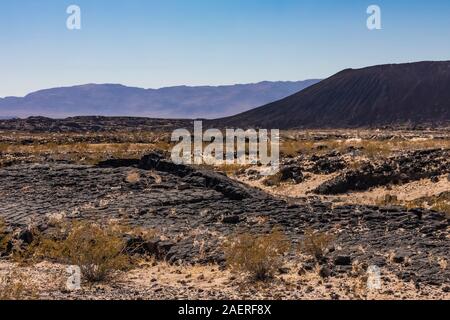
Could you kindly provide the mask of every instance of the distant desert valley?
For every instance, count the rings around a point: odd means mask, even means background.
[[[29,299],[81,300],[202,299],[338,300],[383,299],[450,299],[450,115],[450,61],[387,65],[345,70],[325,80],[312,80],[291,92],[266,94],[265,102],[255,109],[238,110],[234,116],[200,117],[183,114],[173,119],[137,117],[142,108],[152,108],[141,95],[133,114],[112,116],[45,117],[41,115],[0,120],[0,300]],[[280,170],[271,176],[263,175],[265,167],[257,163],[245,165],[187,165],[174,163],[171,158],[173,130],[192,127],[194,118],[203,118],[204,128],[251,128],[280,129]],[[54,95],[41,92],[37,99],[6,98],[0,100],[0,116],[15,116],[3,110],[27,110],[34,106],[49,112],[71,114],[71,100],[66,92],[56,95],[62,106],[50,101]],[[106,91],[107,101],[118,101],[107,86],[98,93],[89,85],[87,97],[78,91],[74,95],[80,101],[94,101],[100,105]],[[158,105],[158,109],[167,111],[170,105]]]

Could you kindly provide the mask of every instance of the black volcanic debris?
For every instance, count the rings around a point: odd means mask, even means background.
[[[400,184],[427,178],[435,179],[439,176],[450,172],[450,150],[433,149],[431,150],[423,150],[410,152],[406,154],[396,156],[378,163],[368,163],[355,170],[348,170],[331,180],[326,182],[318,187],[314,192],[325,195],[340,194],[352,191],[364,191],[374,187],[383,186],[391,184]]]
[[[181,177],[183,181],[183,185],[189,184],[194,186],[211,188],[222,193],[224,196],[233,200],[241,200],[250,197],[248,190],[239,183],[231,180],[221,174],[205,170],[196,170],[190,167],[183,165],[178,165],[164,158],[161,154],[154,152],[142,158],[139,164],[139,168],[146,170],[157,170],[163,172],[167,172]]]
[[[131,132],[146,131],[171,130],[192,126],[192,120],[172,119],[157,119],[130,117],[111,117],[91,116],[81,117],[61,119],[54,119],[43,117],[31,117],[24,119],[20,119],[0,120],[0,130],[9,130],[44,133],[75,133],[98,132],[108,132],[127,131]]]
[[[327,128],[406,126],[412,127],[419,126],[440,125],[445,126],[450,124],[450,60],[441,62],[424,62],[375,66],[357,70],[347,69],[321,82],[282,100],[248,111],[238,115],[213,121],[210,126],[253,127],[287,129],[294,128]]]
[[[234,181],[221,174],[174,164],[158,154],[150,154],[137,162],[104,163],[100,166],[89,166],[62,164],[15,165],[0,169],[0,215],[12,227],[23,228],[32,221],[46,229],[46,216],[59,213],[70,219],[97,220],[119,219],[133,226],[154,228],[164,233],[165,240],[150,240],[139,248],[171,263],[224,263],[222,249],[223,239],[238,232],[247,231],[257,234],[269,232],[275,227],[281,227],[293,243],[301,242],[305,228],[333,232],[336,236],[336,249],[330,254],[326,273],[331,276],[350,271],[349,263],[356,261],[389,269],[405,280],[438,285],[450,282],[450,269],[442,269],[428,257],[446,257],[450,251],[450,240],[448,236],[449,221],[444,214],[422,209],[409,212],[401,208],[383,208],[372,206],[347,205],[335,206],[326,202],[311,200],[289,203]],[[138,173],[139,178],[130,181],[127,177],[130,172]],[[298,171],[288,169],[285,173],[291,177],[297,175]],[[139,239],[130,239],[129,246],[134,247]],[[262,219],[266,222],[258,223]]]

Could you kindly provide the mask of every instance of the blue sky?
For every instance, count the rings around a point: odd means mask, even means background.
[[[121,83],[126,85],[153,88],[175,85],[211,85],[256,82],[264,80],[297,80],[327,77],[349,66],[354,68],[377,64],[426,60],[450,60],[450,1],[446,0],[370,0],[189,0],[0,0],[0,97],[25,94],[38,89],[87,83]],[[82,31],[69,31],[66,27],[66,8],[72,4],[80,5],[82,12]],[[372,4],[380,5],[382,12],[382,30],[370,31],[366,28],[366,8]]]

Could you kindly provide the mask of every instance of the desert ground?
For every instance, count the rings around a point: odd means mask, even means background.
[[[450,129],[310,130],[294,130],[281,132],[281,172],[269,177],[261,175],[262,166],[222,166],[216,167],[175,165],[170,159],[170,126],[144,127],[132,130],[120,125],[104,127],[91,124],[87,128],[66,126],[46,130],[21,124],[15,127],[0,125],[0,299],[371,299],[450,299],[450,271],[448,265],[450,254]],[[82,266],[81,288],[67,287],[69,276],[66,268],[71,265]]]

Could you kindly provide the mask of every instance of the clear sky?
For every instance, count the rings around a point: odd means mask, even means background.
[[[327,77],[344,68],[354,68],[377,64],[426,60],[450,60],[450,0],[444,0],[200,0],[0,0],[0,96],[21,95],[44,88],[90,83],[114,83],[151,88],[175,85],[211,85],[256,82],[264,80],[298,80]],[[382,30],[369,31],[366,26],[367,7],[372,4],[380,5],[382,12]],[[70,31],[66,28],[67,7],[74,3],[81,8],[82,30]]]

